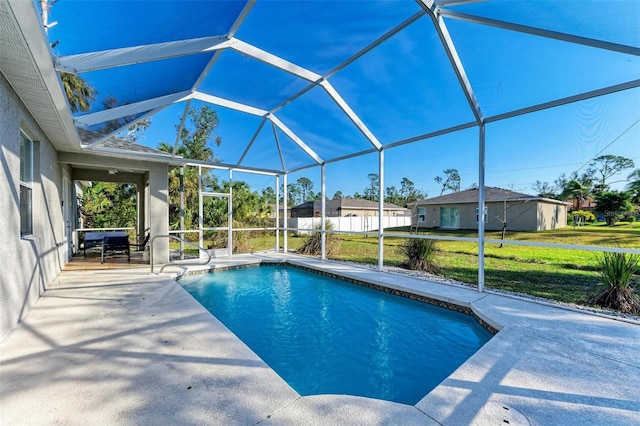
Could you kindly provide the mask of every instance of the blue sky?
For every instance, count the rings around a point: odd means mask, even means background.
[[[445,18],[446,23],[484,115],[490,116],[640,78],[640,62],[636,56]],[[473,121],[472,114],[429,18],[424,16],[354,62],[330,76],[329,81],[383,145]],[[613,94],[488,124],[486,130],[486,184],[532,194],[531,185],[537,180],[552,182],[561,174],[580,169],[597,155],[612,154],[632,158],[640,168],[640,88]],[[324,76],[356,52],[420,10],[413,1],[278,2],[258,1],[236,34],[237,38]],[[60,22],[48,32],[52,40],[61,40],[54,53],[63,55],[181,39],[224,34],[243,5],[238,2],[134,2],[62,0],[54,5],[50,19]],[[640,47],[640,3],[633,0],[564,2],[522,0],[483,2],[455,7],[456,11],[574,34]],[[432,197],[441,193],[433,179],[448,167],[460,171],[463,189],[478,181],[478,130],[473,128],[385,150],[385,186],[398,186],[405,176]],[[308,82],[229,49],[223,52],[197,90],[269,111],[307,86]],[[100,101],[111,94],[123,104],[188,89],[212,56],[210,53],[80,74],[100,91],[92,112],[102,109]],[[276,116],[323,158],[330,158],[369,148],[370,144],[321,88],[316,87],[276,111]],[[215,106],[220,118],[218,133],[224,141],[215,154],[225,162],[236,162],[260,125],[259,118]],[[327,165],[327,194],[364,192],[368,174],[378,171],[377,153]],[[174,143],[177,124],[184,110],[184,103],[166,108],[152,118],[152,125],[138,142],[155,148],[161,142]],[[271,125],[264,127],[241,165],[280,166]],[[287,169],[310,163],[281,131],[277,131]],[[275,182],[272,177],[235,174],[258,190]],[[319,167],[291,174],[290,183],[303,175],[314,180],[316,192],[321,188]],[[89,12],[103,17],[88,31],[77,15]]]

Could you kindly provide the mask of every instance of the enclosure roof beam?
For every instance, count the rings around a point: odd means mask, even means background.
[[[233,24],[227,35],[226,39],[231,39],[235,34],[238,30],[244,21],[255,4],[255,0],[251,0],[246,3],[244,8]],[[194,91],[198,89],[212,68],[219,58],[221,54],[222,50],[218,50],[211,59],[205,67],[196,81],[192,87]]]
[[[177,131],[171,155],[174,157],[176,156],[182,133],[190,108],[191,102],[190,98],[186,103]]]
[[[233,24],[227,35],[229,39],[230,38],[234,37],[236,33],[244,21],[255,4],[257,0],[249,0],[245,5],[245,6]]]
[[[154,110],[150,111],[137,119],[136,121],[132,121],[124,124],[118,128],[104,135],[97,140],[87,145],[82,146],[83,149],[90,149],[100,145],[110,138],[117,135],[124,130],[130,128],[138,122],[143,121],[151,117],[162,110],[168,106],[164,105]]]
[[[216,105],[238,111],[250,114],[252,115],[264,117],[268,115],[268,111],[253,107],[240,103],[204,93],[196,91],[193,95],[193,98],[204,102]]]
[[[118,119],[124,117],[131,116],[139,113],[157,109],[158,108],[181,102],[189,99],[193,96],[190,91],[184,91],[137,102],[107,109],[93,113],[87,114],[74,118],[74,125],[81,127],[88,127],[96,124]]]
[[[320,75],[297,65],[275,55],[258,48],[239,39],[234,38],[230,40],[228,47],[241,53],[284,71],[311,82],[317,82],[321,79]]]
[[[286,170],[286,168],[284,158],[278,136],[277,131],[275,124],[271,121],[271,125],[277,150],[279,155],[282,170]]]
[[[319,83],[343,112],[376,149],[380,150],[383,146],[380,142],[367,127],[351,108],[348,104],[327,80],[323,80]]]
[[[504,113],[485,118],[487,123],[494,122],[510,118],[559,106],[581,101],[626,90],[640,87],[640,79],[635,80],[603,88],[571,96],[540,104]]]
[[[264,126],[268,118],[264,117],[263,118],[258,128],[254,133],[250,141],[246,147],[239,160],[238,161],[238,165],[240,165],[248,153]]]
[[[307,145],[292,131],[273,114],[270,114],[266,117],[270,120],[279,128],[297,145],[318,164],[322,164],[324,161]]]
[[[473,90],[471,83],[467,75],[454,43],[446,25],[441,15],[439,15],[439,10],[433,0],[418,0],[431,19],[447,55],[458,80],[476,120],[478,126],[484,122],[484,118],[478,101]]]
[[[558,40],[623,53],[638,56],[640,56],[640,48],[637,47],[590,38],[534,27],[488,18],[473,15],[440,8],[437,13],[442,16],[462,21],[474,23],[493,27]]]
[[[206,37],[168,42],[113,49],[65,56],[57,58],[55,66],[57,70],[74,74],[142,63],[208,52],[223,49],[229,46],[229,39],[225,36]]]

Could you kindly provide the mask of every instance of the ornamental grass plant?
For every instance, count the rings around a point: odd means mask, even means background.
[[[308,236],[297,251],[298,254],[312,255],[316,256],[321,255],[322,245],[321,223],[315,226],[315,232]],[[337,254],[339,247],[339,238],[336,234],[330,233],[325,233],[325,248],[327,257]],[[327,221],[325,223],[325,230],[334,230],[333,226],[331,222]]]
[[[437,240],[431,239],[424,239],[408,238],[400,248],[401,252],[405,255],[406,259],[402,266],[408,269],[428,272],[436,275],[440,270],[440,268],[436,261],[436,256],[438,252],[438,244]]]
[[[624,313],[636,314],[640,314],[640,298],[633,287],[635,274],[638,270],[640,265],[640,256],[629,253],[605,252],[598,259],[600,282],[597,289],[597,294],[589,299],[588,302],[599,305],[606,308],[617,310]]]

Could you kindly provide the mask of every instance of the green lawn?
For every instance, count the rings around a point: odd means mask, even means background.
[[[565,302],[584,304],[588,294],[593,291],[598,281],[597,262],[597,253],[590,251],[510,245],[506,244],[500,249],[499,244],[485,243],[485,287],[528,294]],[[623,224],[613,227],[595,225],[538,232],[507,232],[507,240],[576,245],[639,248],[640,244],[640,226],[636,224]],[[471,284],[477,284],[478,267],[477,242],[439,241],[441,251],[438,260],[444,277]],[[378,260],[377,236],[339,235],[340,247],[333,259],[375,264]],[[384,264],[391,266],[400,266],[404,260],[398,249],[405,239],[386,237],[384,245]],[[249,251],[274,248],[275,236],[251,237],[248,242]],[[474,238],[478,235],[472,231],[451,231],[437,230],[420,234],[427,234]],[[288,248],[293,251],[303,243],[304,237],[289,236]],[[500,232],[486,232],[486,238],[500,240]],[[386,232],[405,233],[406,229],[397,229]]]

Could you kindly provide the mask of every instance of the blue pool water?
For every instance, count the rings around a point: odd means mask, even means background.
[[[242,340],[301,395],[330,394],[349,394],[387,400],[414,405],[489,340],[491,335],[470,316],[442,308],[349,283],[291,267],[263,266],[224,271],[189,277],[180,281],[184,288]]]

